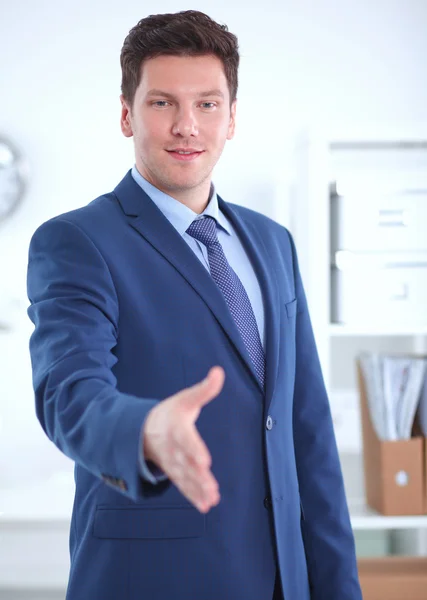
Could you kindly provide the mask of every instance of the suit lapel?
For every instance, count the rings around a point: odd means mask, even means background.
[[[274,392],[278,366],[280,318],[279,292],[273,269],[269,265],[271,258],[268,254],[261,234],[254,221],[244,219],[238,214],[236,208],[226,203],[218,196],[219,208],[233,224],[251,261],[260,285],[263,297],[266,333],[266,386],[265,393],[267,410]]]
[[[137,184],[129,172],[116,188],[114,192],[128,219],[129,224],[143,236],[187,281],[206,303],[240,355],[261,390],[261,387],[251,359],[241,336],[220,290],[189,246],[154,203]],[[233,214],[232,218],[233,224],[237,217]]]

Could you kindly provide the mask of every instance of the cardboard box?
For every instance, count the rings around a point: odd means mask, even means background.
[[[359,577],[362,590],[363,600],[427,600],[427,557],[386,557],[388,558],[358,559]]]
[[[371,420],[367,399],[365,382],[362,369],[359,361],[357,361],[358,380],[360,395],[364,472],[366,499],[368,505],[383,515],[419,515],[427,513],[427,451],[424,438],[420,436],[413,437],[409,440],[389,441],[382,441],[378,438]]]
[[[426,515],[427,513],[427,439],[425,439],[425,446],[424,467],[424,501],[425,499],[424,507],[424,511]]]

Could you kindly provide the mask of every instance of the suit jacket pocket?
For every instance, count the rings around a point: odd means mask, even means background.
[[[295,297],[295,299],[285,304],[287,314],[288,318],[294,317],[296,315],[297,311],[297,300]]]
[[[93,535],[98,538],[121,539],[167,539],[194,538],[203,536],[206,528],[206,516],[193,507],[161,507],[133,508],[97,507],[95,515],[93,529]]]

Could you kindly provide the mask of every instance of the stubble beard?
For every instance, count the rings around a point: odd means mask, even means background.
[[[150,178],[156,182],[154,185],[159,186],[171,192],[183,192],[196,189],[204,184],[208,180],[210,180],[212,174],[213,168],[207,168],[196,173],[189,174],[188,179],[184,176],[174,177],[172,169],[162,168],[156,168],[154,165],[154,168],[148,170]]]

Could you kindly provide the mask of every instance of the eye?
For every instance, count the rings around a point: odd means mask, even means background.
[[[204,102],[203,104],[202,102],[202,107],[208,109],[215,108],[216,106],[217,105],[213,102]]]
[[[157,106],[161,108],[165,107],[168,104],[170,104],[166,101],[162,100],[160,101],[156,101],[152,103],[153,106]]]

